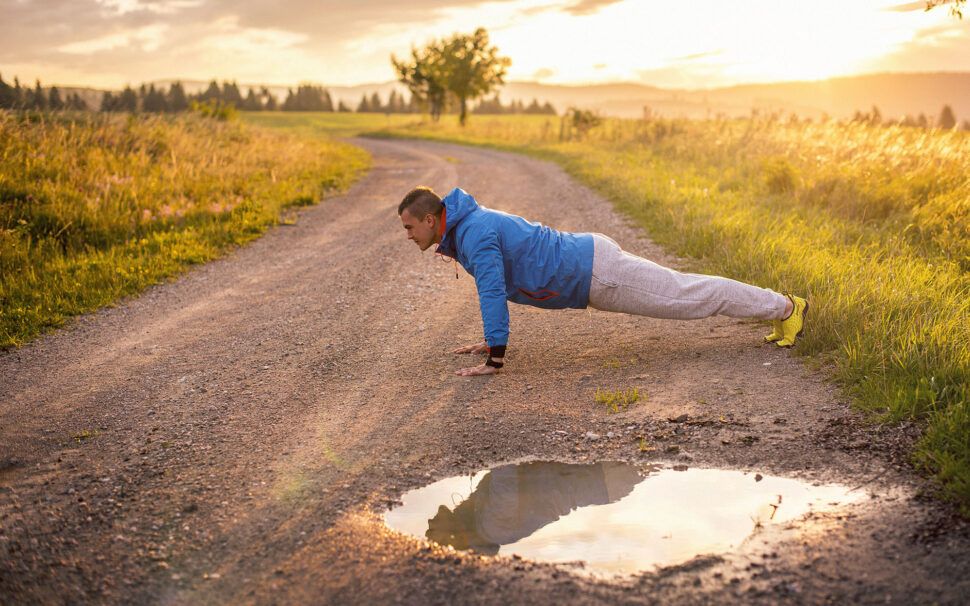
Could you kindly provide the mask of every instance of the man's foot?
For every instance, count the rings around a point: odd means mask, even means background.
[[[784,338],[784,334],[782,326],[782,320],[773,320],[773,331],[769,334],[764,336],[764,343],[773,343],[781,340]]]
[[[780,321],[783,338],[775,343],[780,347],[792,347],[795,343],[797,337],[801,335],[804,327],[804,321],[808,311],[808,303],[805,299],[795,296],[787,295],[793,304],[793,310],[786,319]]]

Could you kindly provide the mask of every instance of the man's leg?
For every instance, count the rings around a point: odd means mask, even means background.
[[[696,319],[719,315],[734,317],[781,321],[785,318],[789,300],[785,295],[726,278],[678,272],[637,256],[625,252],[611,239],[600,234],[594,234],[594,262],[589,304],[596,309],[669,319]]]

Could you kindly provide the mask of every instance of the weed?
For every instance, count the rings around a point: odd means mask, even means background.
[[[636,403],[640,400],[640,396],[639,389],[635,387],[625,391],[621,390],[603,390],[598,387],[593,398],[595,402],[602,405],[606,408],[608,414],[614,414],[626,410],[632,405]]]
[[[89,430],[85,429],[73,435],[72,439],[79,444],[85,442],[94,438],[99,435],[97,431],[93,430]]]

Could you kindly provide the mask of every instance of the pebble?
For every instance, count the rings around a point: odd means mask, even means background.
[[[592,441],[596,441],[596,440],[600,439],[600,435],[596,433],[592,432],[586,432],[584,435],[585,438]]]

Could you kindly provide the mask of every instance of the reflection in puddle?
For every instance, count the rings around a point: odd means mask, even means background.
[[[610,573],[630,573],[656,566],[677,564],[700,554],[722,553],[738,546],[759,527],[791,521],[810,511],[822,511],[860,498],[839,485],[816,486],[797,480],[736,471],[705,469],[672,470],[613,462],[570,464],[555,462],[529,462],[498,467],[469,476],[451,477],[403,494],[402,505],[384,514],[390,528],[460,549],[489,554],[515,554],[538,560],[561,562],[585,561],[591,568]]]

